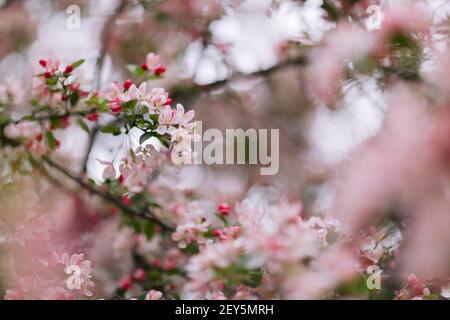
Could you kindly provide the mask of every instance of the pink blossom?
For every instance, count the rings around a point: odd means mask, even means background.
[[[150,290],[147,294],[146,293],[145,300],[159,300],[163,298],[163,293],[159,291],[155,290]]]
[[[113,180],[115,179],[117,174],[116,171],[116,170],[112,162],[106,161],[101,160],[97,159],[98,162],[105,166],[105,167],[103,170],[103,174],[102,176],[104,180]]]
[[[160,56],[154,53],[148,53],[145,60],[145,64],[146,68],[153,71],[157,68],[161,66],[161,61]]]

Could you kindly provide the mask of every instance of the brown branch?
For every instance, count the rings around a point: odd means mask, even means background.
[[[99,190],[84,181],[80,178],[76,176],[71,173],[66,169],[51,159],[47,156],[43,156],[42,160],[54,169],[58,171],[65,176],[70,179],[81,187],[109,202],[115,206],[120,209],[126,214],[135,217],[146,219],[151,221],[160,226],[165,230],[172,230],[172,228],[159,220],[149,213],[136,210],[136,209],[122,203],[122,201],[110,193]]]
[[[101,46],[99,54],[97,61],[97,77],[96,86],[99,90],[101,83],[101,75],[109,43],[114,29],[114,25],[117,19],[120,15],[125,9],[128,3],[128,0],[122,0],[119,5],[114,12],[108,19],[105,23],[100,37]]]
[[[127,5],[127,0],[122,0],[118,7],[116,9],[115,13],[110,16],[103,27],[102,33],[100,38],[101,46],[99,54],[97,61],[97,72],[96,86],[97,90],[100,89],[102,72],[107,51],[111,36],[112,36],[114,24],[115,24],[117,19],[120,15],[125,9]],[[88,145],[83,158],[82,167],[82,173],[87,173],[87,165],[89,158],[91,152],[96,138],[100,130],[99,126],[95,125],[90,133],[89,138]]]
[[[100,127],[97,125],[95,125],[92,129],[89,135],[89,138],[88,145],[85,152],[82,163],[82,173],[86,173],[87,171],[87,165],[89,161],[89,159],[95,140],[97,136],[100,131]]]
[[[290,59],[282,62],[271,67],[266,69],[259,70],[255,72],[247,74],[240,73],[236,73],[232,76],[228,78],[214,82],[204,85],[198,85],[200,88],[208,90],[216,89],[228,84],[228,83],[236,80],[249,79],[257,77],[266,77],[281,70],[291,66],[303,66],[307,64],[307,60],[303,55],[294,59]]]
[[[31,115],[29,115],[34,117],[32,118],[24,118],[16,120],[11,121],[11,123],[15,124],[19,124],[23,122],[29,122],[38,121],[36,122],[42,121],[49,120],[53,118],[61,118],[70,117],[81,116],[85,116],[91,113],[97,112],[101,112],[103,111],[93,110],[89,110],[87,111],[79,111],[75,112],[73,111],[67,112],[60,114],[50,114],[39,116],[35,116]]]

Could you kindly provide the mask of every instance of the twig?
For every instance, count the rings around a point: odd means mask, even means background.
[[[62,114],[50,114],[39,116],[35,116],[32,118],[24,118],[16,120],[11,121],[11,123],[18,124],[22,123],[23,122],[29,122],[38,121],[36,122],[42,121],[49,120],[53,118],[61,118],[79,116],[85,116],[91,113],[97,112],[101,112],[102,111],[94,110],[87,110],[89,111],[66,112]]]
[[[116,10],[114,14],[111,15],[104,25],[100,39],[101,43],[101,47],[97,61],[97,70],[96,87],[99,91],[101,84],[101,77],[105,58],[109,42],[113,31],[113,27],[117,19],[124,10],[127,4],[127,0],[122,0]],[[82,167],[82,173],[87,173],[87,165],[89,158],[91,152],[96,138],[98,134],[100,129],[98,125],[95,125],[92,130],[90,134],[87,148],[85,154],[83,158]]]
[[[127,5],[127,0],[122,0],[117,8],[116,7],[115,13],[112,14],[105,23],[100,38],[101,46],[99,54],[97,61],[97,77],[96,86],[99,90],[101,83],[101,75],[107,50],[110,40],[112,34],[114,29],[113,27],[118,17],[123,12]]]
[[[90,156],[91,151],[93,147],[95,140],[100,130],[100,127],[97,125],[95,125],[92,129],[89,135],[89,139],[87,148],[85,153],[84,156],[82,164],[82,173],[86,173],[87,171],[87,166]]]
[[[101,191],[87,183],[80,178],[74,175],[60,165],[55,162],[47,156],[43,156],[42,159],[47,164],[61,173],[65,176],[73,181],[81,187],[111,203],[121,210],[125,213],[135,217],[142,218],[149,220],[160,226],[166,230],[171,230],[172,228],[164,223],[157,219],[153,216],[144,212],[139,211],[127,205],[123,204],[120,200],[110,193]]]
[[[261,70],[251,73],[247,74],[237,73],[230,77],[225,79],[214,82],[204,85],[198,85],[199,88],[210,90],[218,88],[223,86],[227,84],[232,81],[246,79],[250,79],[256,77],[266,77],[276,72],[291,66],[303,66],[307,64],[307,60],[303,55],[294,59],[290,59],[275,65],[269,68]]]

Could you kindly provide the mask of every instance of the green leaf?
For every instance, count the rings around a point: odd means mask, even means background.
[[[51,77],[46,80],[47,85],[56,85],[58,81],[58,77],[59,76],[55,75]]]
[[[50,131],[46,131],[46,135],[47,143],[49,147],[51,150],[55,150],[57,142],[57,141],[52,132]]]
[[[91,178],[89,178],[88,183],[91,187],[96,187],[96,183],[95,180],[94,180]]]
[[[78,118],[77,121],[77,123],[80,127],[82,129],[87,133],[89,134],[90,131],[88,126],[84,120],[80,118]]]
[[[34,120],[34,116],[32,115],[28,115],[23,117],[19,120],[22,121],[32,121]]]
[[[137,125],[140,129],[141,128],[145,129],[149,127],[150,123],[147,121],[143,119],[136,119],[135,121],[136,127]]]
[[[144,70],[139,66],[137,66],[134,71],[135,76],[138,77],[143,77],[145,74],[145,70]]]
[[[40,105],[38,101],[36,100],[38,99],[33,98],[30,102],[31,105],[36,108],[40,107]]]
[[[6,124],[10,122],[10,117],[7,113],[1,112],[0,115],[0,125],[2,125]]]
[[[61,117],[59,116],[51,116],[49,119],[50,123],[56,128],[61,128],[62,124],[61,126]]]
[[[153,136],[153,133],[151,132],[146,132],[140,136],[139,140],[139,144],[141,144],[141,145],[147,140]]]
[[[115,135],[120,135],[121,133],[121,132],[120,128],[114,125],[108,125],[104,127],[100,130],[103,133],[107,133]]]
[[[143,195],[144,200],[149,204],[151,205],[155,205],[156,203],[155,199],[150,193],[146,192],[144,192]]]
[[[261,282],[263,278],[263,274],[262,270],[256,269],[249,271],[247,277],[244,282],[247,286],[254,288],[258,286]]]
[[[143,106],[140,111],[142,114],[145,114],[149,112],[149,108],[147,106]]]
[[[71,64],[74,69],[75,69],[81,66],[85,61],[85,59],[81,59]]]
[[[152,120],[153,123],[158,123],[158,117],[160,117],[156,114],[152,114],[148,117]]]
[[[224,216],[220,214],[216,214],[218,213],[214,214],[223,222],[225,226],[228,226],[228,222]]]
[[[166,148],[170,148],[170,143],[171,145],[170,139],[167,139],[169,138],[163,136],[159,136],[158,138],[162,145],[166,147]]]
[[[131,100],[123,104],[123,108],[126,110],[134,110],[135,107],[137,103],[137,100]]]
[[[77,92],[73,92],[70,96],[70,102],[72,107],[75,107],[76,106],[78,102],[80,97],[78,93]]]
[[[129,152],[131,157],[134,162],[136,159],[136,155],[133,149],[131,148],[130,147]]]
[[[143,227],[143,231],[149,241],[153,236],[155,232],[156,228],[156,227],[155,223],[151,221],[147,221],[144,225]]]

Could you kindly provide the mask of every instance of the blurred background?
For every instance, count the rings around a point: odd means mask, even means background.
[[[276,176],[261,176],[257,165],[186,166],[173,181],[168,178],[164,181],[183,193],[215,202],[226,201],[232,203],[241,200],[253,185],[275,185],[287,199],[303,203],[302,216],[336,214],[337,207],[346,212],[373,210],[372,201],[377,202],[379,212],[403,211],[410,206],[392,206],[404,200],[403,194],[391,202],[391,197],[377,197],[387,185],[397,185],[397,178],[405,183],[397,189],[405,190],[446,172],[447,167],[428,167],[429,173],[415,180],[408,180],[418,169],[413,168],[402,176],[395,175],[422,151],[412,148],[400,153],[392,140],[401,145],[413,140],[421,126],[411,125],[417,118],[394,114],[390,123],[399,131],[410,133],[410,140],[396,135],[384,138],[393,145],[382,148],[382,142],[375,140],[386,125],[386,116],[390,111],[392,98],[387,92],[395,81],[383,71],[370,73],[358,72],[352,65],[339,83],[340,93],[331,100],[324,101],[311,94],[311,83],[322,84],[327,76],[326,58],[318,72],[322,77],[310,77],[309,63],[322,54],[314,50],[324,44],[326,35],[342,23],[351,22],[369,31],[380,29],[383,17],[368,7],[385,8],[391,1],[255,0],[79,0],[0,0],[0,103],[14,95],[13,105],[2,104],[16,119],[28,113],[32,89],[32,76],[39,68],[39,59],[60,59],[63,65],[84,58],[86,62],[78,73],[84,88],[102,90],[113,80],[121,83],[134,75],[126,68],[130,64],[140,65],[148,52],[158,53],[168,70],[163,79],[152,81],[150,86],[166,88],[174,102],[196,111],[196,120],[203,121],[203,129],[251,128],[280,129],[280,170]],[[56,134],[64,143],[55,155],[73,172],[81,172],[101,183],[103,167],[96,159],[118,163],[131,144],[136,144],[140,136],[116,137],[99,133],[92,140],[76,125]],[[434,70],[437,59],[427,48],[447,48],[449,1],[418,1],[431,16],[432,33],[426,38],[419,72]],[[59,194],[49,187],[34,185],[37,195],[19,195],[20,200],[4,200],[0,206],[0,215],[9,216],[12,211],[30,212],[30,198],[46,199],[39,205],[57,213],[69,206],[53,200]],[[437,206],[444,234],[448,228],[448,207],[430,198],[421,203],[421,211],[427,211],[427,202]],[[443,274],[448,270],[448,236],[430,241],[440,248],[439,255],[444,261]],[[343,39],[335,46],[357,47],[358,38]],[[61,214],[57,219],[62,225],[77,210],[75,205],[67,216]],[[416,99],[396,96],[400,104],[412,104]],[[422,92],[423,86],[408,83],[409,91]],[[412,198],[423,191],[419,189],[406,195]],[[398,150],[396,166],[389,161]],[[14,208],[25,198],[25,208]],[[84,164],[85,154],[91,143],[92,148]],[[429,166],[429,161],[417,162]],[[437,193],[447,193],[446,187]],[[2,226],[0,220],[0,244]]]

